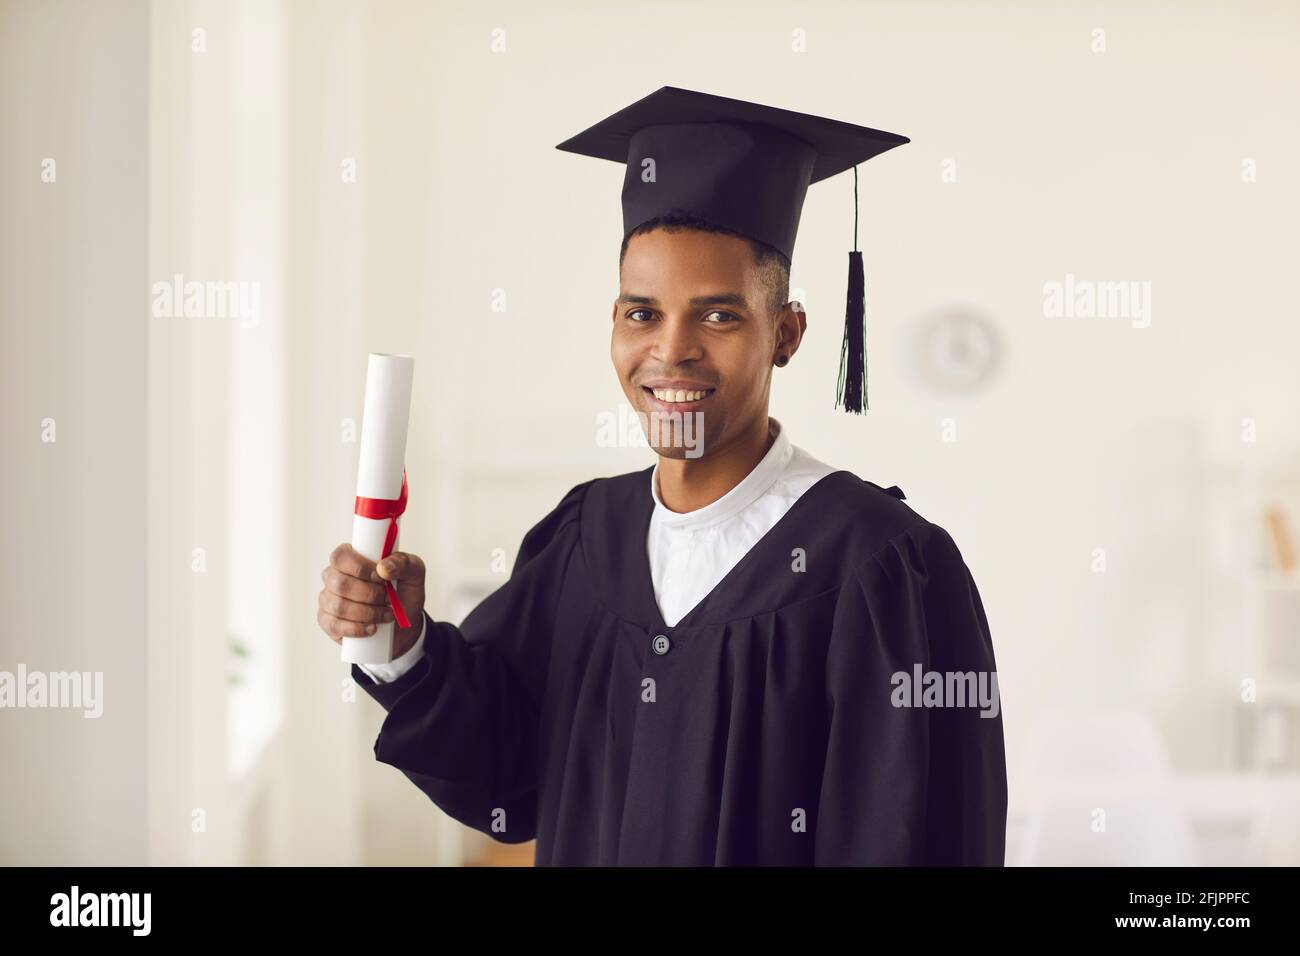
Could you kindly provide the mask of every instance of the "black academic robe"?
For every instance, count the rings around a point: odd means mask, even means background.
[[[996,672],[989,628],[977,588],[951,536],[910,509],[897,487],[886,490],[840,470],[817,481],[678,625],[666,626],[655,603],[647,551],[647,532],[653,506],[647,470],[578,484],[525,536],[510,579],[473,610],[460,626],[427,618],[422,660],[395,682],[378,684],[353,664],[352,677],[388,711],[373,747],[377,760],[398,768],[447,814],[505,843],[536,839],[536,865],[1003,865],[1007,792],[1001,708],[922,706],[896,675]]]

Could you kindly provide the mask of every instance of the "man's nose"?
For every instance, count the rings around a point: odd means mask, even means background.
[[[698,328],[689,318],[678,316],[670,316],[661,323],[653,345],[654,358],[666,365],[670,366],[702,358],[702,348]]]

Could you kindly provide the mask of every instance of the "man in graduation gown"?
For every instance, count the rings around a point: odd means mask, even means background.
[[[666,86],[559,147],[627,163],[619,299],[614,303],[611,355],[625,395],[645,420],[700,427],[658,429],[652,468],[577,484],[524,537],[510,578],[457,625],[420,614],[396,632],[392,663],[352,666],[353,677],[387,712],[374,747],[376,759],[399,769],[448,815],[505,843],[535,840],[537,865],[1002,865],[1004,857],[1007,791],[1001,712],[989,626],[975,582],[951,536],[905,504],[903,493],[822,463],[796,446],[767,408],[771,375],[795,354],[807,324],[802,306],[787,301],[789,260],[806,187],[905,141],[895,134]],[[383,582],[393,582],[404,608],[424,608],[424,565],[417,555],[400,551],[375,564],[340,544],[324,572],[317,619],[335,641],[393,619]],[[849,320],[842,348],[840,394],[852,412],[866,403],[860,317],[853,300],[862,272],[857,252],[850,254]]]

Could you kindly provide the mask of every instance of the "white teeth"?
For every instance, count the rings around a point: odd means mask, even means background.
[[[709,390],[693,390],[653,388],[652,393],[661,401],[672,403],[687,402],[699,400],[709,394]]]

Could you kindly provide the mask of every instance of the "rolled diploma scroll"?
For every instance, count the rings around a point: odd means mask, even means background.
[[[391,500],[399,498],[402,485],[413,376],[413,356],[370,353],[368,361],[360,443],[356,496]],[[395,622],[378,623],[374,636],[343,637],[341,643],[342,661],[356,663],[387,663],[391,661]],[[354,515],[351,545],[366,558],[376,561],[380,559],[390,522]],[[412,617],[423,612],[420,608],[405,608]]]

